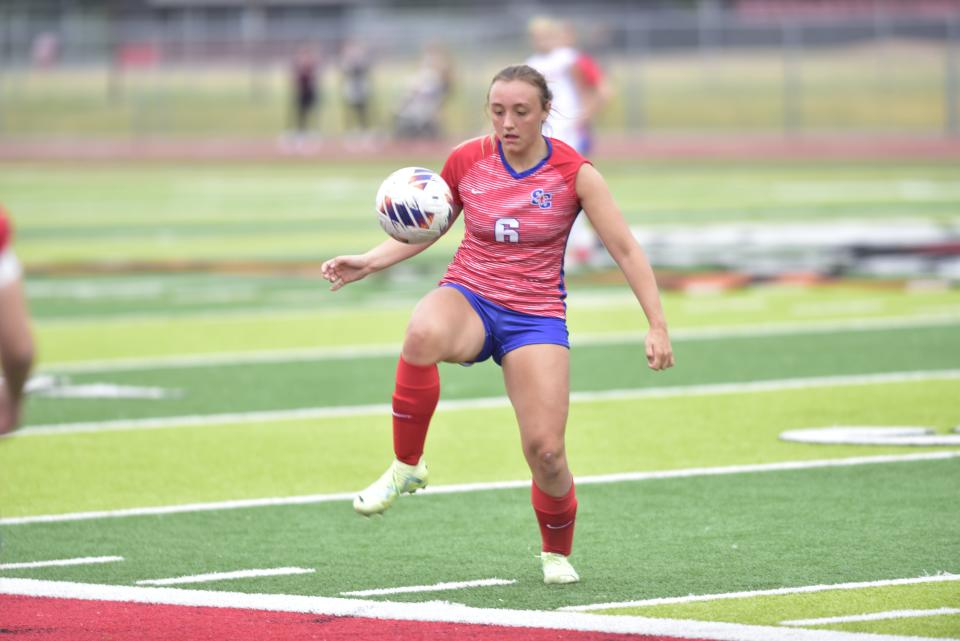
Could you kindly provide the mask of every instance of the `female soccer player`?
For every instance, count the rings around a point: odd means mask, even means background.
[[[569,345],[566,325],[562,266],[565,241],[575,217],[582,207],[626,277],[647,318],[646,355],[649,367],[657,371],[673,366],[674,360],[654,274],[598,171],[564,142],[542,136],[541,129],[551,109],[551,95],[543,75],[527,65],[506,67],[494,77],[488,92],[488,110],[495,134],[464,142],[449,155],[441,174],[451,188],[456,212],[464,211],[465,236],[440,285],[418,303],[409,322],[397,368],[393,407],[393,436],[396,459],[387,471],[354,499],[354,509],[365,516],[385,511],[399,495],[426,487],[428,471],[422,457],[428,425],[439,398],[438,362],[475,363],[491,357],[502,367],[506,388],[518,421],[523,451],[532,473],[532,503],[542,534],[542,565],[545,583],[574,583],[580,578],[569,562],[577,507],[573,478],[567,464],[564,439],[569,400]],[[390,238],[365,254],[335,257],[321,265],[332,291],[419,253],[429,245],[406,245]]]
[[[33,360],[33,343],[29,327],[28,316],[21,283],[21,267],[11,248],[11,225],[0,205],[0,362],[3,376],[0,382],[0,436],[14,429],[18,423],[22,407],[23,391]]]

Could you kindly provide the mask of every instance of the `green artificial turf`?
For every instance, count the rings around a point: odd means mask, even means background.
[[[97,264],[133,261],[210,260],[320,261],[334,254],[362,252],[383,238],[372,209],[378,183],[400,164],[421,164],[438,170],[444,159],[413,155],[402,160],[262,164],[248,162],[176,164],[5,164],[0,167],[0,191],[18,229],[17,251],[28,267],[76,262]],[[873,225],[879,220],[948,223],[955,221],[960,195],[956,188],[958,169],[947,163],[911,161],[871,162],[648,162],[619,159],[596,160],[627,220],[634,225],[697,225],[738,222],[782,223],[847,221]],[[458,222],[438,249],[413,261],[444,265],[463,231]]]
[[[829,590],[810,593],[756,596],[743,598],[723,599],[682,604],[629,607],[595,611],[599,613],[743,623],[757,625],[778,625],[782,622],[900,611],[918,611],[960,607],[960,589],[956,581],[874,587],[861,587],[844,590]],[[942,615],[863,622],[827,623],[817,625],[795,626],[816,629],[910,636],[955,638],[959,630],[960,614]],[[917,577],[929,576],[933,571],[925,568]],[[891,576],[890,579],[915,578],[906,576]]]
[[[571,354],[571,390],[582,392],[726,383],[955,368],[960,347],[960,324],[884,330],[762,336],[738,336],[676,341],[676,368],[655,374],[647,368],[642,343],[587,344],[575,347]],[[112,384],[164,390],[169,398],[155,399],[34,397],[26,410],[26,426],[144,417],[192,415],[388,403],[398,352],[387,355],[322,358],[298,358],[295,353],[281,362],[246,362],[94,372],[71,372],[66,375],[72,385]],[[446,364],[442,366],[442,398],[447,400],[504,396],[501,370],[491,362],[469,368]]]
[[[952,506],[960,467],[956,460],[580,486],[575,561],[584,581],[560,590],[542,585],[536,557],[540,542],[526,490],[501,490],[403,499],[383,518],[367,519],[355,515],[347,502],[2,527],[5,561],[109,555],[124,556],[123,563],[3,572],[7,576],[121,584],[144,580],[250,568],[291,567],[317,568],[316,574],[201,584],[202,589],[337,596],[342,591],[499,577],[518,580],[516,585],[450,592],[389,595],[391,601],[427,601],[440,598],[477,606],[547,609],[576,604],[616,602],[634,599],[919,576],[930,571],[959,571],[957,539],[941,535],[960,526]],[[911,554],[902,554],[902,541],[911,541]]]
[[[42,365],[79,361],[285,349],[399,344],[416,300],[431,289],[441,273],[414,275],[410,281],[399,277],[404,273],[401,269],[330,294],[324,281],[307,278],[229,277],[203,276],[53,279],[37,281],[31,300]],[[735,326],[802,325],[820,320],[853,323],[874,318],[909,319],[926,316],[944,316],[946,320],[960,318],[960,296],[955,289],[916,291],[848,286],[818,288],[760,287],[711,296],[693,296],[664,291],[663,298],[668,321],[675,332]],[[614,332],[642,333],[647,326],[641,310],[625,286],[601,288],[586,282],[569,284],[568,321],[573,343]]]
[[[251,498],[355,491],[380,474],[392,455],[389,417],[385,409],[366,416],[256,422],[203,427],[31,436],[26,433],[0,442],[0,501],[4,517]],[[957,381],[922,382],[755,393],[573,403],[568,424],[567,451],[574,473],[581,476],[621,472],[678,469],[923,451],[912,447],[819,446],[779,441],[782,430],[840,425],[921,425],[943,432],[957,424],[952,401],[960,391]],[[496,409],[470,409],[439,411],[432,424],[425,451],[435,485],[529,478],[529,473],[520,451],[515,418],[508,407]]]

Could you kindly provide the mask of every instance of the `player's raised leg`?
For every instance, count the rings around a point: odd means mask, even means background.
[[[380,478],[359,494],[354,501],[355,510],[364,515],[383,513],[402,493],[412,493],[426,486],[429,473],[422,457],[428,427],[439,399],[440,384],[437,363],[442,361],[459,362],[470,361],[481,351],[485,338],[485,327],[474,309],[460,292],[451,287],[440,287],[423,298],[415,308],[408,326],[396,373],[396,382],[393,397],[393,436],[396,459]]]
[[[4,249],[0,237],[0,435],[13,430],[19,422],[24,396],[23,392],[34,358],[34,345],[30,328],[29,317],[21,276],[21,267],[11,249]],[[0,226],[4,223],[0,209]]]
[[[507,391],[515,410],[520,430],[523,451],[533,477],[531,499],[541,532],[542,546],[541,559],[545,583],[574,583],[580,578],[566,557],[571,554],[577,506],[573,477],[567,463],[564,440],[569,401],[569,351],[565,346],[549,344],[535,344],[521,347],[508,353],[502,363]]]

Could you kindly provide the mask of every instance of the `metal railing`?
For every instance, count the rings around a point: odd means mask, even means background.
[[[530,52],[524,29],[532,9],[521,3],[492,17],[471,9],[402,11],[361,3],[351,10],[282,12],[255,5],[259,10],[206,11],[188,7],[127,17],[82,9],[82,2],[69,11],[50,15],[0,3],[0,136],[268,135],[286,126],[289,97],[289,57],[307,41],[321,52],[320,81],[325,97],[317,128],[328,135],[344,130],[338,57],[346,39],[363,42],[373,64],[374,116],[380,130],[389,131],[395,106],[413,79],[423,46],[437,43],[446,47],[456,71],[454,92],[443,113],[444,126],[452,135],[472,132],[483,124],[482,102],[490,76],[503,65],[525,59]],[[711,10],[688,12],[646,12],[628,3],[597,3],[588,14],[566,14],[578,27],[582,47],[596,55],[612,81],[616,95],[599,120],[599,129],[613,132],[855,132],[960,135],[960,13],[884,13],[825,16],[769,16]]]

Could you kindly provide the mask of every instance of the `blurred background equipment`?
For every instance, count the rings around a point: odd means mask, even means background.
[[[419,67],[410,80],[409,85],[403,93],[394,115],[394,133],[399,138],[424,138],[433,139],[440,138],[443,132],[441,121],[442,110],[453,88],[453,70],[449,54],[443,46],[438,44],[429,44],[424,49]]]
[[[597,124],[601,132],[865,132],[959,134],[960,4],[957,0],[750,0],[549,2],[491,0],[481,5],[461,0],[438,3],[395,0],[8,0],[0,4],[0,136],[26,137],[58,135],[273,135],[284,123],[289,60],[308,41],[322,57],[357,58],[346,43],[362,46],[379,63],[370,76],[380,102],[372,106],[371,120],[386,128],[426,46],[445,52],[458,72],[458,88],[444,112],[443,129],[453,137],[472,132],[483,125],[482,102],[488,79],[497,69],[530,56],[525,29],[530,18],[546,12],[575,28],[579,48],[595,56],[608,71],[614,97]],[[343,131],[340,100],[323,117],[323,131]],[[217,104],[232,106],[226,118]],[[334,83],[326,73],[317,82]]]

